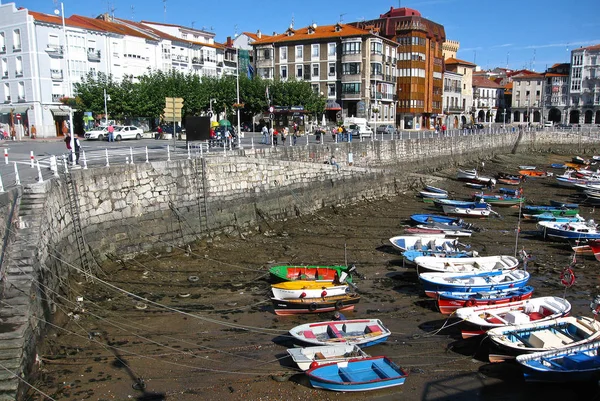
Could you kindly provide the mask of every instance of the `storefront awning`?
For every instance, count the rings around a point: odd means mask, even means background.
[[[325,107],[325,110],[333,110],[335,111],[340,110],[342,109],[339,103],[338,103],[334,100],[328,100]]]
[[[62,108],[60,107],[50,107],[50,111],[53,113],[54,117],[62,117],[69,116],[69,111],[71,110],[67,107]]]
[[[12,110],[14,114],[21,114],[26,113],[29,108],[29,106],[12,106],[7,105],[3,106],[0,106],[0,114],[10,114],[11,110]]]

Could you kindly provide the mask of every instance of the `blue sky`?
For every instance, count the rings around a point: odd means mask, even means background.
[[[513,69],[527,68],[542,72],[548,66],[558,62],[568,62],[571,49],[600,43],[600,21],[597,14],[599,7],[598,0],[505,0],[500,2],[488,0],[397,0],[393,2],[377,0],[366,2],[362,0],[304,0],[300,2],[276,0],[230,1],[168,0],[63,0],[66,16],[76,14],[93,17],[113,9],[115,16],[127,19],[156,21],[208,29],[215,33],[217,41],[224,42],[227,37],[244,31],[255,32],[260,29],[263,33],[283,32],[294,20],[294,26],[303,27],[313,23],[328,25],[339,21],[348,22],[374,18],[394,7],[407,7],[416,9],[425,17],[444,26],[448,39],[459,41],[461,45],[458,58],[478,64],[483,68],[506,67]],[[16,5],[40,12],[53,13],[58,0],[15,0]],[[1,0],[3,4],[9,1]]]

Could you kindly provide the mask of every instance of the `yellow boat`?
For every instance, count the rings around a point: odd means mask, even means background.
[[[335,283],[331,281],[299,280],[284,282],[272,285],[272,290],[274,297],[282,299],[289,298],[310,298],[340,295],[346,294],[349,290],[348,285],[346,284]]]

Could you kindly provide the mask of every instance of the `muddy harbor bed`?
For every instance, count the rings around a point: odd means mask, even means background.
[[[187,249],[141,255],[131,260],[114,259],[102,267],[100,279],[129,293],[120,292],[103,283],[71,282],[71,295],[85,297],[82,303],[63,301],[56,314],[56,327],[50,331],[40,352],[41,368],[33,385],[56,400],[396,400],[469,400],[598,399],[599,393],[596,383],[582,386],[525,384],[515,364],[487,364],[487,342],[483,337],[461,341],[459,327],[435,310],[435,301],[424,296],[414,268],[403,266],[401,255],[389,244],[388,238],[400,234],[410,214],[433,212],[433,206],[422,203],[413,190],[394,198],[350,207],[336,207],[288,221],[261,224],[259,233],[241,236],[219,236],[192,245]],[[295,370],[285,351],[292,344],[286,331],[302,323],[331,319],[330,314],[278,317],[272,311],[267,268],[274,264],[341,264],[354,262],[361,277],[354,278],[362,297],[354,312],[346,313],[348,318],[380,318],[393,333],[388,342],[364,350],[371,355],[385,355],[410,372],[404,386],[374,392],[341,394],[312,389],[304,375]],[[560,271],[571,263],[572,253],[566,244],[545,241],[534,234],[535,223],[522,222],[517,247],[536,257],[528,266],[536,296],[565,294],[559,278]],[[483,230],[464,240],[482,255],[515,254],[518,208],[495,208],[502,217],[471,221]],[[594,258],[576,258],[577,283],[565,292],[575,314],[591,315],[589,303],[600,290],[598,276],[599,263]],[[485,174],[517,171],[519,165],[545,166],[571,158],[563,155],[512,155],[485,162]],[[573,202],[574,190],[556,187],[552,178],[530,179],[523,186],[528,203],[543,204],[554,198]],[[467,198],[473,191],[454,179],[456,169],[437,172],[435,185],[449,190],[454,198]],[[581,207],[581,216],[598,220],[599,214],[592,207]],[[31,400],[42,400],[42,396],[31,391]]]

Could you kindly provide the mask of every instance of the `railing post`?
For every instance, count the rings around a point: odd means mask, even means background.
[[[17,162],[14,162],[15,180],[15,185],[21,185],[18,169],[17,164]]]
[[[133,154],[132,147],[130,147],[130,164],[134,164],[134,159]]]
[[[149,163],[148,151],[148,147],[146,145],[145,148],[145,162],[148,163]]]
[[[34,152],[32,151],[30,151],[30,162],[31,168],[34,168],[35,166],[35,159]]]
[[[187,146],[188,160],[191,160],[191,155],[189,142],[187,142]]]
[[[9,165],[8,154],[8,148],[4,148],[4,152],[5,164]]]
[[[39,159],[37,162],[38,181],[38,183],[43,183],[43,179],[41,170],[39,162]]]
[[[170,151],[170,147],[168,143],[167,145],[167,151],[168,157],[167,161],[171,161]]]
[[[0,176],[0,192],[4,192],[3,182],[2,181],[1,174]]]
[[[107,148],[105,148],[105,151],[106,165],[104,166],[109,167],[109,157]]]
[[[87,169],[88,168],[87,165],[87,161],[86,154],[84,150],[82,150],[83,164],[83,169]]]

